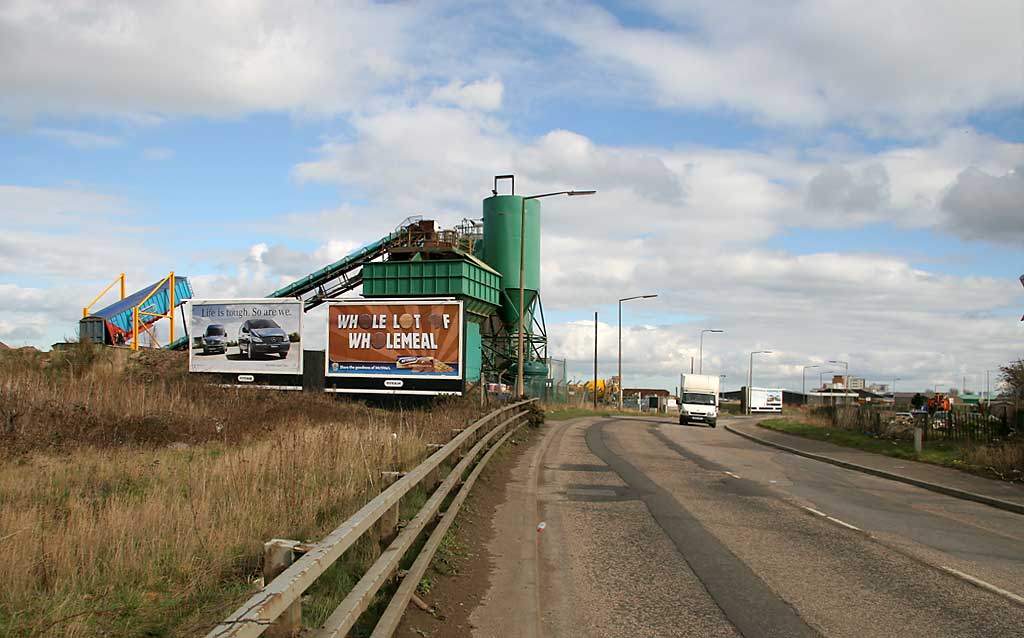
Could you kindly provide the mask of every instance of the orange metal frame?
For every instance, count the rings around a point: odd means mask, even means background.
[[[89,315],[89,309],[99,301],[116,283],[120,282],[120,299],[123,300],[126,295],[126,284],[125,273],[121,273],[118,277],[113,280],[109,285],[86,306],[82,310],[84,319]]]
[[[170,325],[170,342],[175,341],[175,327],[174,323],[175,309],[175,275],[172,270],[169,275],[156,284],[149,294],[133,308],[133,327],[131,349],[138,350],[139,342],[140,316],[159,318],[168,318]],[[168,305],[169,309],[166,314],[153,313],[139,310],[160,288],[165,282],[168,283],[168,292],[169,296]],[[160,346],[155,335],[150,329],[147,323],[143,322],[140,327],[147,332],[156,344]]]

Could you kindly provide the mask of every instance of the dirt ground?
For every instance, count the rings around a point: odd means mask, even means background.
[[[433,615],[410,604],[403,621],[395,635],[399,638],[468,638],[472,636],[471,613],[488,591],[493,563],[487,549],[495,534],[492,524],[496,508],[505,500],[505,489],[509,474],[521,456],[542,440],[543,429],[523,428],[505,443],[481,474],[466,502],[461,509],[453,527],[454,532],[437,553],[418,593],[423,600],[433,608]],[[429,583],[429,592],[424,591],[423,583]]]

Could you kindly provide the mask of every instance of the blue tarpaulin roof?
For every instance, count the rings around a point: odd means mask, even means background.
[[[100,317],[122,331],[130,333],[132,329],[132,309],[148,296],[159,283],[161,287],[148,300],[145,307],[139,310],[159,314],[168,314],[169,308],[168,281],[151,284],[128,296],[106,307],[91,314],[90,317]],[[175,276],[174,299],[175,307],[185,300],[192,298],[193,292],[187,278]],[[140,321],[149,323],[156,318],[150,317],[140,317]]]

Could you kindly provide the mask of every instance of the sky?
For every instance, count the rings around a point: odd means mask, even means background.
[[[436,219],[445,227],[478,216],[495,174],[513,173],[520,193],[597,188],[594,198],[547,198],[542,205],[542,291],[552,357],[567,359],[570,379],[591,376],[595,310],[598,314],[599,375],[616,375],[619,297],[658,294],[658,298],[623,303],[622,356],[625,386],[673,388],[698,354],[701,329],[724,330],[704,335],[702,367],[733,389],[745,383],[751,350],[771,350],[756,357],[754,385],[801,389],[805,365],[808,387],[845,360],[852,375],[910,390],[949,387],[984,389],[986,372],[1024,355],[1024,154],[1024,5],[1018,0],[756,1],[700,0],[460,2],[162,1],[0,0],[0,342],[43,347],[75,335],[82,307],[122,271],[133,291],[174,271],[189,277],[198,298],[259,297],[382,236],[411,214]],[[319,313],[306,319],[307,348],[322,336]]]

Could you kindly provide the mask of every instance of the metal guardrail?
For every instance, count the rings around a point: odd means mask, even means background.
[[[521,425],[520,420],[530,412],[524,408],[537,400],[530,399],[505,406],[479,419],[375,497],[318,543],[303,548],[304,554],[284,569],[233,613],[207,634],[206,638],[247,638],[259,636],[270,629],[274,635],[291,635],[300,629],[300,597],[314,582],[383,517],[390,512],[390,525],[397,525],[397,508],[403,496],[422,483],[431,495],[418,512],[404,527],[320,628],[312,634],[318,638],[344,636],[370,604],[375,594],[397,573],[399,562],[429,523],[436,519],[442,505],[455,487],[461,483],[462,488],[453,499],[400,585],[373,633],[374,638],[388,638],[397,627],[403,613],[443,536],[484,465],[500,445]],[[440,466],[453,457],[460,459],[442,481],[437,478]],[[475,460],[495,438],[497,442],[490,447],[463,483],[463,477]],[[278,541],[290,549],[299,545],[293,541]]]

